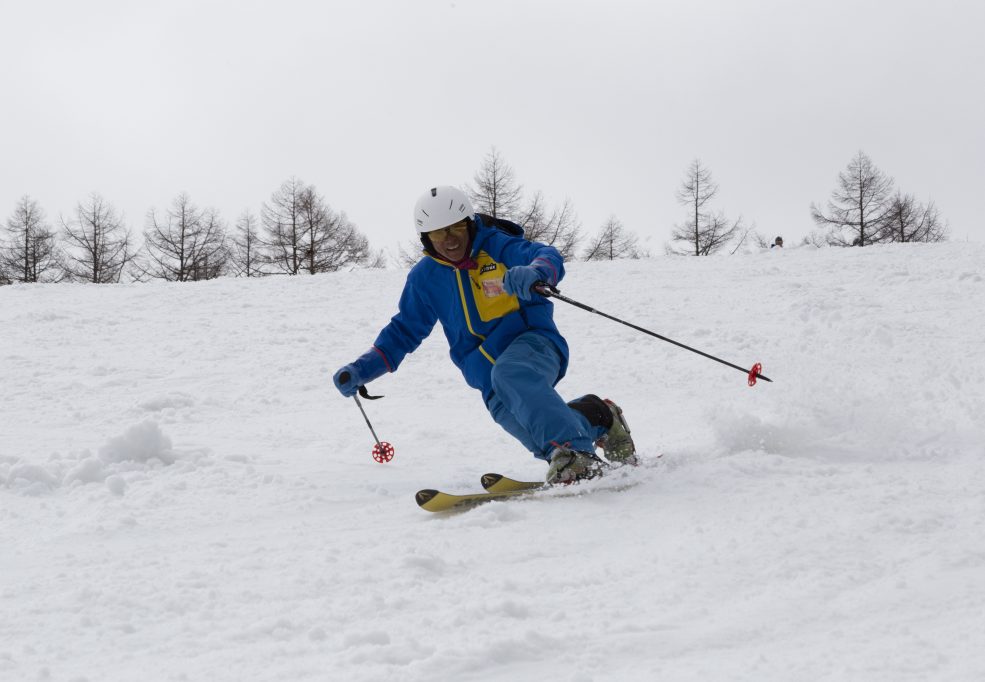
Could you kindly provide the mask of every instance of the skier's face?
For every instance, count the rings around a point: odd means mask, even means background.
[[[441,257],[451,262],[457,262],[465,258],[468,245],[468,220],[463,220],[448,227],[426,233],[434,248]]]

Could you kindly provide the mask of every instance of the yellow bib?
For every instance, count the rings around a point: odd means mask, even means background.
[[[517,297],[506,293],[503,287],[503,282],[507,269],[504,265],[495,261],[485,251],[480,251],[476,258],[477,268],[468,271],[468,276],[472,284],[471,288],[474,298],[475,304],[481,320],[485,322],[502,317],[519,309],[519,301]]]

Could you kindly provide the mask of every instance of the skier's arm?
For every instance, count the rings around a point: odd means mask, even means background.
[[[394,372],[407,354],[415,350],[430,333],[433,328],[437,318],[431,307],[421,299],[420,293],[413,284],[412,277],[408,277],[398,305],[398,312],[380,333],[371,348],[354,362],[339,369],[333,379],[336,386],[344,396],[349,397],[355,394],[359,386],[364,385],[388,372]]]
[[[414,351],[431,332],[437,320],[437,315],[428,303],[424,301],[418,288],[414,283],[415,277],[409,277],[398,305],[398,312],[380,333],[374,343],[374,349],[378,349],[384,363],[383,369],[380,373],[396,371],[406,355]]]
[[[555,247],[535,242],[531,242],[517,238],[511,238],[504,249],[502,260],[509,267],[503,284],[507,293],[517,295],[520,299],[529,300],[533,295],[531,288],[536,282],[544,282],[555,286],[564,276],[563,258]]]

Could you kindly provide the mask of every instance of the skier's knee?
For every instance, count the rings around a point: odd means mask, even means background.
[[[594,426],[600,426],[607,430],[611,428],[613,424],[613,419],[612,412],[602,399],[593,394],[588,394],[567,403],[570,408],[584,415],[590,424]]]

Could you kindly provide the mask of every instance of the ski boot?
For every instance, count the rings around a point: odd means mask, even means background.
[[[550,452],[550,465],[546,479],[547,485],[564,484],[569,484],[577,481],[595,478],[602,475],[605,463],[593,453],[574,451],[565,446],[557,446]]]
[[[639,465],[639,460],[635,453],[635,445],[630,434],[630,430],[624,416],[621,408],[608,398],[604,400],[612,415],[612,424],[607,433],[596,441],[596,446],[601,447],[607,459],[612,463],[624,465]]]
[[[621,410],[615,403],[608,399],[604,400],[593,394],[589,394],[568,403],[570,408],[584,415],[591,425],[605,429],[605,433],[595,442],[596,447],[603,448],[606,459],[615,464],[638,464],[638,459],[635,453],[635,446],[630,434],[630,430]]]

